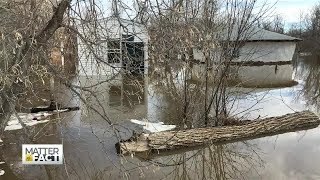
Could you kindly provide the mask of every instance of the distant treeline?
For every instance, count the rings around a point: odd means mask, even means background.
[[[301,52],[310,52],[314,55],[316,56],[320,56],[320,2],[316,5],[315,5],[309,13],[300,15],[300,22],[298,23],[293,24],[286,33],[291,36],[298,37],[302,39],[304,41],[301,41],[298,45],[298,51]]]
[[[277,15],[271,18],[263,19],[258,24],[258,26],[264,29],[280,33],[289,35],[295,37],[302,38],[300,39],[304,40],[298,43],[297,51],[299,52],[306,53],[310,52],[316,56],[320,56],[320,0],[319,3],[313,6],[311,11],[307,13],[300,13],[300,21],[291,25],[287,31],[285,25],[285,21],[281,16]]]

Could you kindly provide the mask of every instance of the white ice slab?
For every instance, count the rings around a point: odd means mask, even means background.
[[[166,131],[171,130],[177,127],[175,126],[177,125],[166,125],[162,122],[153,123],[145,121],[135,120],[137,119],[131,119],[130,121],[133,123],[137,124],[142,125],[144,130],[146,130],[152,133]]]
[[[49,122],[48,117],[53,114],[51,114],[46,112],[43,112],[39,113],[18,113],[19,118],[24,122],[26,126],[33,126],[39,124]],[[8,121],[6,128],[5,126],[5,131],[16,130],[21,129],[23,128],[18,119],[16,115],[13,114],[10,118],[9,123]],[[36,118],[38,120],[33,120]]]

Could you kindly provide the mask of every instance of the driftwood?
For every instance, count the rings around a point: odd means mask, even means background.
[[[57,109],[56,107],[34,107],[36,108],[32,108],[30,109],[30,113],[46,112],[47,111],[64,110],[71,111],[75,111],[81,109],[78,107],[61,107]]]
[[[123,154],[138,153],[148,153],[152,151],[159,152],[163,150],[167,150],[187,148],[209,144],[223,144],[238,141],[273,135],[300,130],[314,128],[320,124],[320,118],[310,111],[302,111],[281,116],[268,118],[263,119],[242,125],[218,127],[199,128],[184,130],[153,133],[137,139],[135,141],[121,142],[119,145],[120,152]]]
[[[71,111],[74,111],[79,110],[79,107],[63,107],[59,104],[57,102],[57,104],[53,101],[51,101],[49,106],[45,107],[34,107],[30,109],[30,113],[35,113],[47,111],[63,110]]]

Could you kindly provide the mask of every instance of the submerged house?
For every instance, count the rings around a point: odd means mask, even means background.
[[[140,90],[138,95],[134,96],[130,94],[131,90],[136,87],[128,87],[129,84],[141,85],[145,83],[145,78],[140,82],[134,82],[126,75],[132,75],[141,77],[147,74],[147,61],[148,55],[147,51],[148,43],[148,35],[144,26],[136,22],[129,20],[113,17],[101,19],[98,23],[92,22],[81,22],[81,36],[78,36],[78,54],[79,64],[77,70],[79,77],[80,85],[85,87],[91,86],[90,92],[94,92],[95,96],[90,93],[83,92],[85,96],[91,100],[91,106],[104,113],[105,109],[111,112],[117,112],[112,119],[120,119],[126,115],[121,112],[120,107],[126,107],[126,104],[138,104],[141,112],[146,112],[146,106],[141,104],[145,101],[144,89]],[[131,118],[136,116],[131,114]]]
[[[148,37],[147,32],[143,25],[136,22],[119,18],[111,17],[107,18],[101,19],[98,24],[84,23],[82,21],[81,29],[83,36],[78,38],[78,55],[79,59],[78,72],[79,75],[88,77],[93,76],[104,76],[108,78],[118,79],[122,77],[123,74],[140,74],[142,75],[147,73],[147,62],[146,60],[148,55],[147,50]]]
[[[77,71],[80,76],[102,76],[113,79],[121,79],[123,74],[147,74],[148,42],[148,34],[145,26],[136,22],[119,18],[112,17],[99,20],[99,25],[81,22],[83,37],[78,37],[78,52],[79,62]],[[295,84],[292,77],[293,72],[292,61],[297,42],[301,39],[270,31],[255,27],[249,27],[245,34],[239,37],[236,30],[233,30],[227,40],[221,40],[233,43],[241,42],[241,46],[234,55],[232,60],[229,65],[231,66],[232,80],[236,85],[247,87],[268,87],[287,86]],[[205,64],[204,56],[199,50],[193,49],[193,57],[198,63],[193,65],[192,70],[192,79],[197,79],[202,80]],[[219,52],[219,47],[213,51]]]
[[[247,87],[266,87],[289,86],[295,84],[292,77],[293,73],[292,60],[296,47],[296,43],[301,40],[301,39],[270,31],[259,28],[251,28],[246,35],[246,37],[237,37],[236,31],[232,32],[228,41],[233,42],[238,41],[242,44],[240,48],[236,50],[235,55],[230,63],[233,80],[233,82],[240,86]],[[199,78],[204,66],[203,64],[199,63],[193,68],[193,78]],[[203,63],[203,58],[199,52],[195,53],[194,54],[195,59]]]

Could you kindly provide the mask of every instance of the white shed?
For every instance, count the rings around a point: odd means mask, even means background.
[[[242,41],[243,46],[236,52],[234,58],[231,63],[231,68],[235,75],[237,83],[241,83],[242,86],[251,87],[264,87],[287,86],[294,84],[292,76],[293,73],[292,60],[295,50],[297,41],[300,41],[301,39],[270,31],[259,28],[251,28],[242,37],[238,37],[237,41]],[[202,66],[204,65],[199,64],[195,66],[193,77],[199,76],[199,72],[203,70]],[[231,35],[228,41],[236,41],[237,35],[235,30]],[[196,57],[201,61],[201,56],[197,55]]]
[[[244,46],[241,47],[238,52],[239,56],[233,60],[235,62],[234,66],[237,70],[237,75],[243,86],[271,87],[280,86],[289,86],[295,84],[292,77],[293,73],[292,60],[296,47],[296,43],[301,40],[298,38],[292,37],[282,34],[269,31],[262,29],[256,28],[252,33],[245,41]]]

